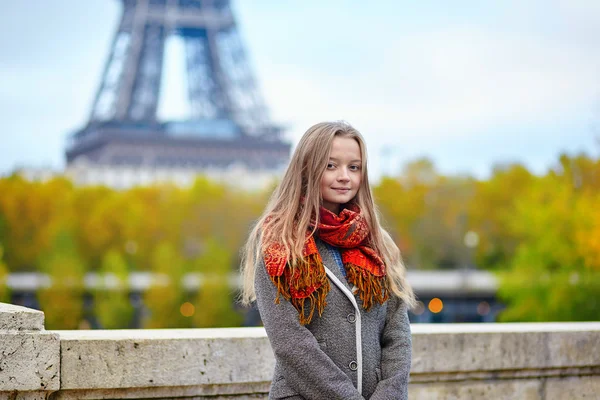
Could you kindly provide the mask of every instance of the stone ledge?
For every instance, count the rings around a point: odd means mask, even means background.
[[[57,331],[61,337],[62,358],[61,369],[62,381],[61,392],[54,395],[57,399],[142,398],[162,399],[183,396],[200,399],[204,396],[235,396],[246,399],[267,394],[274,361],[264,328],[222,329],[87,331]],[[434,398],[423,393],[435,393],[445,387],[468,398],[468,393],[477,393],[484,397],[488,394],[508,398],[544,391],[541,383],[593,378],[587,386],[595,387],[600,380],[600,323],[539,324],[413,324],[413,361],[411,375],[411,399]]]
[[[43,331],[43,314],[16,306],[0,305],[0,321],[10,321],[0,333],[0,400],[83,399],[153,399],[170,400],[185,398],[189,400],[263,399],[267,397],[274,359],[264,328],[69,331]],[[409,399],[453,399],[476,398],[549,400],[579,398],[593,398],[600,389],[600,323],[540,323],[536,324],[447,324],[413,325],[413,360],[409,390]]]
[[[11,331],[21,331],[28,330],[39,331],[44,330],[44,313],[40,311],[5,303],[0,303],[0,331],[6,330]]]
[[[492,324],[431,324],[413,325],[413,359],[411,373],[412,379],[419,380],[419,374],[482,372],[492,372],[526,370],[543,370],[555,368],[583,368],[600,366],[600,323],[587,323]]]
[[[49,392],[36,391],[18,392],[10,392],[0,391],[0,400],[48,400]]]
[[[545,332],[577,332],[600,331],[600,322],[547,322],[525,323],[445,323],[441,324],[431,323],[415,324],[411,325],[412,332],[420,335],[435,334],[475,333],[522,333]]]
[[[517,379],[535,379],[560,378],[590,376],[600,376],[600,367],[574,367],[572,368],[555,368],[494,371],[480,371],[458,372],[434,373],[421,373],[411,374],[411,383],[426,383],[445,382],[468,381],[483,381]]]
[[[184,387],[187,396],[244,393],[254,393],[257,385],[266,391],[271,378],[273,366],[273,355],[263,328],[233,328],[229,329],[211,329],[100,331],[56,331],[61,336],[61,390],[88,389],[156,388],[155,393],[163,391],[162,387]]]
[[[62,390],[54,394],[52,400],[86,400],[109,399],[170,399],[183,398],[187,400],[202,399],[218,400],[219,399],[266,399],[269,389],[270,381],[259,383],[247,383],[224,385],[209,385],[193,386],[137,388],[129,389],[102,389]]]
[[[47,332],[0,332],[0,343],[2,344],[0,356],[0,392],[15,391],[54,391],[60,389],[59,363],[60,341],[58,334]]]
[[[409,400],[460,400],[467,399],[548,400],[567,400],[582,399],[591,400],[598,399],[600,391],[600,380],[598,376],[590,377],[572,377],[551,379],[505,380],[471,381],[411,384],[409,388]]]

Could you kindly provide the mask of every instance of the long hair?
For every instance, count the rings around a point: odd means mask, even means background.
[[[354,128],[346,122],[323,122],[310,127],[302,137],[295,150],[282,180],[273,193],[264,211],[251,232],[242,253],[242,276],[243,284],[241,300],[246,306],[256,299],[254,284],[256,267],[262,257],[263,248],[274,242],[280,243],[290,256],[290,266],[294,268],[294,261],[303,260],[302,252],[307,231],[313,224],[312,233],[316,230],[321,203],[320,182],[327,165],[332,143],[335,137],[346,137],[355,139],[359,145],[362,159],[362,177],[358,193],[351,202],[355,203],[361,208],[370,230],[370,244],[381,256],[385,263],[390,291],[398,296],[410,307],[415,307],[415,298],[411,287],[406,279],[406,271],[398,248],[388,233],[381,227],[368,179],[366,146],[362,135]]]

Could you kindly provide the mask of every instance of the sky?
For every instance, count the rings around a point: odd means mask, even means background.
[[[560,152],[600,156],[600,2],[596,0],[514,0],[476,1],[456,0],[451,2],[383,0],[372,2],[352,0],[233,0],[233,7],[248,59],[273,120],[287,128],[286,137],[294,146],[308,127],[323,120],[347,120],[366,137],[371,174],[377,179],[383,174],[397,174],[403,164],[420,157],[430,157],[442,174],[470,174],[485,179],[496,165],[519,162],[539,174],[556,164]],[[64,168],[64,149],[68,135],[86,124],[121,11],[121,1],[113,0],[0,1],[0,175],[21,167]],[[174,89],[161,94],[161,116],[172,119],[181,116],[183,98]],[[167,52],[165,87],[178,88],[181,61],[172,45]]]

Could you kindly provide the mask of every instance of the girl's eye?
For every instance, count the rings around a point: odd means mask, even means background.
[[[352,165],[349,167],[351,171],[358,171],[360,170],[360,166],[354,165]]]
[[[327,169],[332,169],[336,166],[334,164],[330,163],[327,164]]]

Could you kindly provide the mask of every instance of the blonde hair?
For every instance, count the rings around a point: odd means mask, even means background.
[[[319,219],[319,210],[321,203],[320,182],[327,165],[332,143],[335,137],[346,137],[355,139],[359,144],[362,162],[362,179],[356,196],[351,202],[356,203],[362,211],[370,229],[370,244],[382,257],[385,263],[390,290],[399,297],[411,308],[415,306],[415,298],[411,287],[406,279],[406,271],[398,248],[388,233],[381,227],[368,180],[366,144],[361,134],[347,122],[323,122],[310,127],[302,137],[295,150],[282,180],[273,193],[262,215],[252,230],[242,253],[242,286],[241,302],[247,305],[256,299],[254,284],[256,266],[262,257],[262,250],[271,243],[278,242],[287,250],[291,260],[303,260],[302,252],[307,231],[315,217]]]

